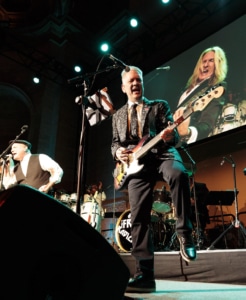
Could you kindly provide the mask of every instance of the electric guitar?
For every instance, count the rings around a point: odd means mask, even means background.
[[[117,162],[113,173],[114,179],[114,185],[116,190],[119,190],[123,188],[131,176],[140,172],[144,165],[139,165],[139,159],[142,157],[162,139],[160,133],[150,140],[149,139],[149,135],[144,136],[140,141],[137,146],[131,149],[125,151],[129,154],[129,158],[127,163],[122,161]],[[213,98],[219,98],[224,92],[224,87],[221,85],[217,85],[208,90],[207,92],[199,96],[188,105],[185,109],[182,116],[180,117],[161,132],[162,133],[167,129],[174,129],[186,119],[194,112],[203,110],[210,102]]]

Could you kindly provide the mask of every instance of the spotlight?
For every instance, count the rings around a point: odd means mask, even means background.
[[[37,75],[33,77],[33,81],[35,84],[39,84],[40,82],[40,80],[39,75],[38,77]]]
[[[100,48],[102,52],[108,52],[109,50],[109,44],[105,42],[101,44]]]
[[[75,72],[79,73],[80,71],[81,73],[81,67],[77,65],[74,67]]]
[[[135,28],[138,27],[138,20],[136,18],[132,18],[131,17],[130,22],[131,27]]]

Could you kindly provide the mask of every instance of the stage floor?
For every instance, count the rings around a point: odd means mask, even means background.
[[[156,280],[156,293],[125,293],[125,297],[124,300],[199,300],[233,300],[231,299],[243,300],[245,299],[246,291],[246,286],[241,285],[225,284],[221,284],[193,282],[183,282],[163,280]]]

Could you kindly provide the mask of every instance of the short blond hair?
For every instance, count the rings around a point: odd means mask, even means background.
[[[124,77],[124,76],[131,70],[135,70],[137,73],[138,71],[138,73],[143,80],[143,73],[141,69],[135,66],[128,66],[130,70],[128,72],[127,70],[126,72],[126,69],[123,69],[122,73],[121,71],[121,76],[122,82]]]

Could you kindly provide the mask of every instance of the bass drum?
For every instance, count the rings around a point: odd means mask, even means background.
[[[117,221],[116,225],[115,236],[117,244],[122,252],[130,252],[132,248],[132,244],[131,227],[131,213],[129,208],[128,210],[124,211],[121,215]]]
[[[130,208],[122,213],[117,222],[116,227],[115,233],[115,237],[117,244],[121,251],[125,252],[129,252],[132,250],[132,246],[131,223],[131,215]],[[151,225],[152,235],[153,237],[154,249],[156,251],[164,250],[168,242],[168,238],[170,234],[171,228],[168,223],[167,225],[162,221],[158,221],[156,222],[152,222]]]

